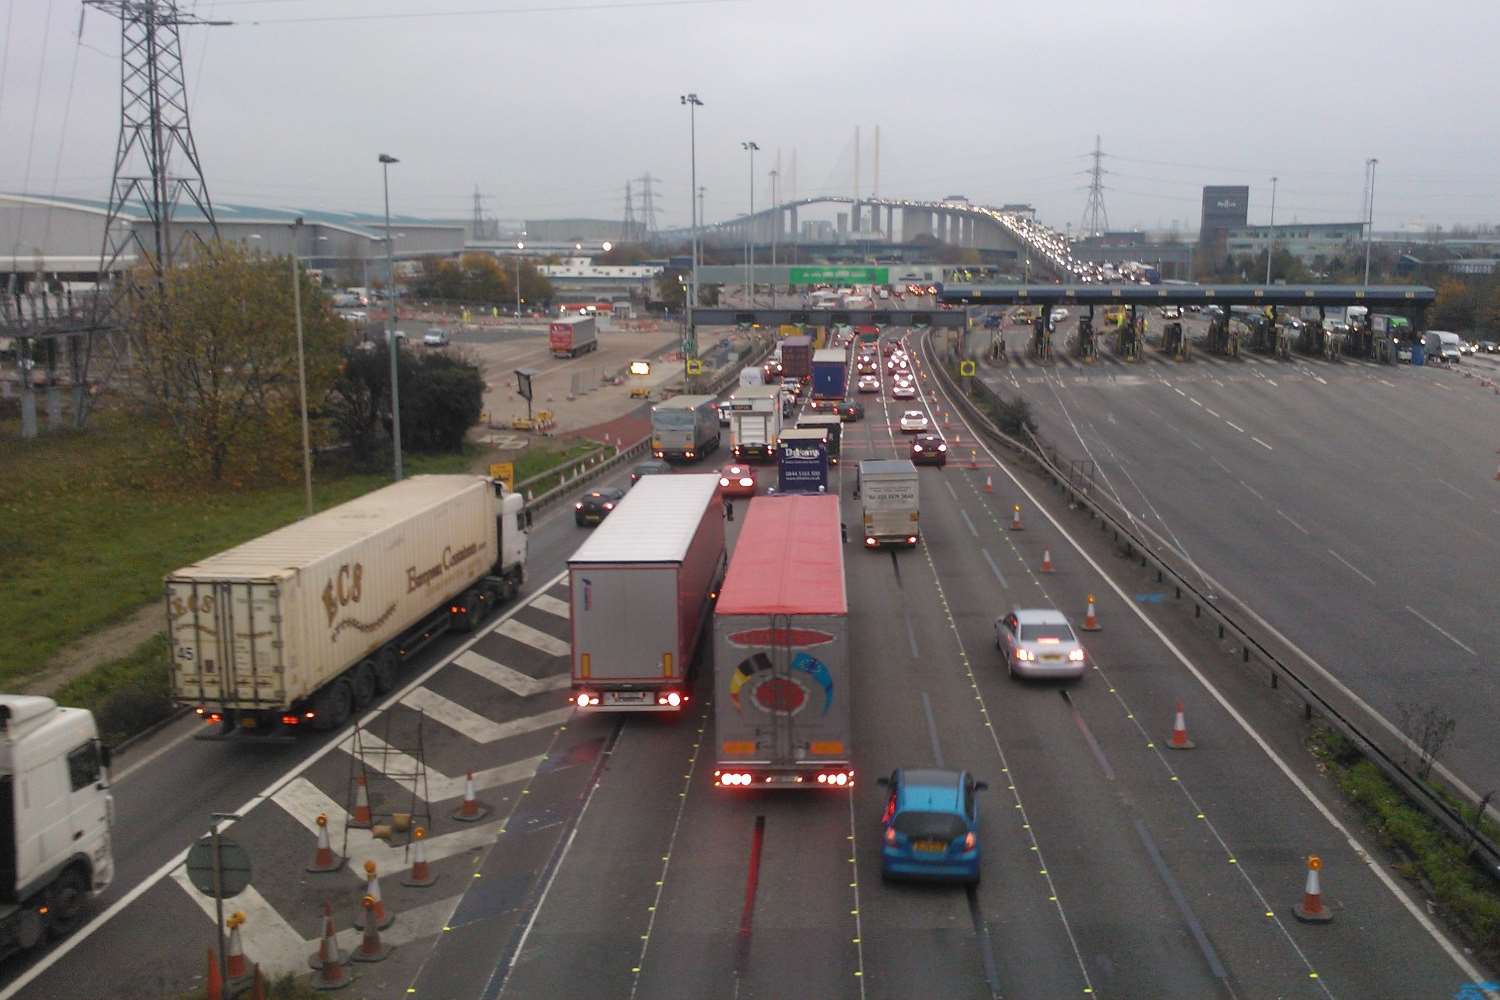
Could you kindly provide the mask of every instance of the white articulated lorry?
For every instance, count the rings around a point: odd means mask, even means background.
[[[527,547],[524,501],[498,481],[471,475],[418,476],[391,485],[174,572],[165,581],[174,698],[220,726],[218,735],[288,736],[296,727],[335,728],[398,683],[401,665],[434,638],[449,630],[471,631],[496,604],[514,597],[523,581]]]
[[[51,698],[0,694],[0,852],[0,957],[35,947],[47,937],[62,938],[80,926],[87,915],[90,897],[108,887],[114,874],[111,836],[113,805],[108,780],[109,751],[100,742],[94,716],[85,709],[59,707]]]
[[[677,712],[687,705],[698,645],[723,578],[725,566],[725,528],[717,475],[644,476],[568,561],[572,634],[572,700],[582,711]]]

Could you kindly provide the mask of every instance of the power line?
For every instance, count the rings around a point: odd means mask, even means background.
[[[357,21],[364,22],[476,16],[506,16],[510,15],[608,11],[647,8],[665,8],[734,5],[751,2],[751,0],[626,0],[619,3],[585,3],[565,5],[392,13],[382,14],[335,15],[292,18],[259,19],[242,23],[252,26],[279,24],[328,23]]]

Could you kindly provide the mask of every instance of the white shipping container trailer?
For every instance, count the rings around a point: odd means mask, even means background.
[[[696,650],[725,571],[724,517],[716,475],[644,476],[568,561],[572,634],[572,700],[582,711],[676,712],[688,703]]]
[[[165,578],[174,699],[221,726],[219,735],[287,736],[294,727],[334,728],[398,683],[401,664],[445,630],[472,630],[495,604],[515,596],[523,580],[526,546],[524,501],[497,481],[469,475],[414,476],[181,569]]]

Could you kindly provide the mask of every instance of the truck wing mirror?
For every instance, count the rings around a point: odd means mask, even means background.
[[[112,748],[101,743],[98,748],[100,761],[104,768],[110,768],[112,765]]]
[[[531,528],[533,520],[533,513],[531,509],[527,508],[524,512],[524,524],[527,529]]]
[[[989,784],[984,781],[976,781],[973,787],[976,792],[986,790],[989,788]]]

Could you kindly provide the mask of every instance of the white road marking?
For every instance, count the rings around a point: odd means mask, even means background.
[[[1172,389],[1180,395],[1186,398],[1187,394],[1182,390],[1174,386]]]
[[[1240,485],[1246,489],[1259,499],[1263,500],[1264,502],[1265,498],[1260,492],[1243,480],[1239,480]]]
[[[964,521],[971,533],[977,538],[979,535],[977,529],[970,518],[966,510],[960,507],[960,513]]]
[[[549,594],[539,594],[533,600],[530,606],[563,618],[570,618],[570,608],[567,602],[561,600]]]
[[[1376,585],[1376,581],[1363,572],[1334,550],[1330,548],[1328,552],[1352,571],[1364,579],[1372,585]]]
[[[571,673],[561,673],[538,679],[519,672],[472,650],[468,650],[453,660],[455,664],[521,697],[528,697],[569,687],[571,683]]]
[[[1274,512],[1295,527],[1305,535],[1310,535],[1310,532],[1287,514],[1278,508]]]
[[[1251,440],[1268,450],[1274,450],[1271,445],[1257,437],[1252,436]]]
[[[1327,385],[1329,384],[1325,379],[1318,375],[1314,375],[1315,380],[1322,384]]]
[[[1212,461],[1224,472],[1232,476],[1233,474],[1231,470],[1222,462],[1216,457],[1210,455]]]
[[[318,949],[309,947],[304,939],[258,891],[253,883],[236,895],[226,907],[226,913],[242,912],[246,918],[241,934],[245,955],[266,969],[281,973],[306,970],[308,955]],[[217,907],[213,898],[197,889],[191,882],[185,866],[172,874],[172,878],[197,905],[212,926],[217,924]]]
[[[1226,419],[1225,423],[1230,427],[1241,433],[1245,433],[1244,429],[1231,421]]]
[[[1440,478],[1437,481],[1467,499],[1472,500],[1476,499],[1473,495],[1446,481]]]
[[[147,756],[132,763],[126,768],[117,773],[112,775],[112,784],[118,785],[131,775],[153,762],[168,752],[173,750],[186,741],[195,737],[201,730],[202,723],[194,716],[188,716],[190,721],[184,732],[157,749]]]
[[[981,549],[982,554],[992,570],[992,571],[1002,586],[1008,588],[1008,584],[1006,580],[993,559],[987,549]]]
[[[1200,684],[1240,728],[1261,750],[1285,778],[1342,837],[1353,852],[1366,863],[1367,870],[1372,873],[1468,979],[1479,982],[1484,978],[1479,969],[1451,943],[1433,921],[1347,828],[1201,671],[1144,612],[1125,590],[1081,545],[1009,468],[985,445],[985,450],[998,469],[1008,477],[1017,489],[1052,525],[1135,616]],[[1389,723],[1297,647],[1276,632],[1278,639],[1285,642],[1371,715],[1389,727]],[[1471,790],[1438,764],[1443,776],[1472,797]],[[1275,628],[1251,610],[1258,624],[1275,633]],[[971,431],[966,419],[959,417]],[[1224,591],[1214,582],[1215,589]]]
[[[402,704],[425,713],[429,718],[460,733],[474,742],[484,744],[560,724],[565,720],[572,707],[504,722],[496,722],[427,688],[419,688],[404,699]]]
[[[1474,650],[1420,612],[1408,605],[1406,609],[1462,649],[1474,656],[1479,655]]]
[[[1222,416],[1211,408],[1204,407],[1206,412],[1210,415],[1216,418],[1220,418]]]
[[[571,647],[568,643],[512,618],[505,621],[491,631],[509,637],[553,656],[571,656]]]
[[[1279,387],[1277,382],[1273,379],[1267,378],[1266,380],[1271,386],[1275,387]]]
[[[1203,407],[1203,404],[1196,399],[1192,397],[1188,397],[1190,402],[1199,407]]]

